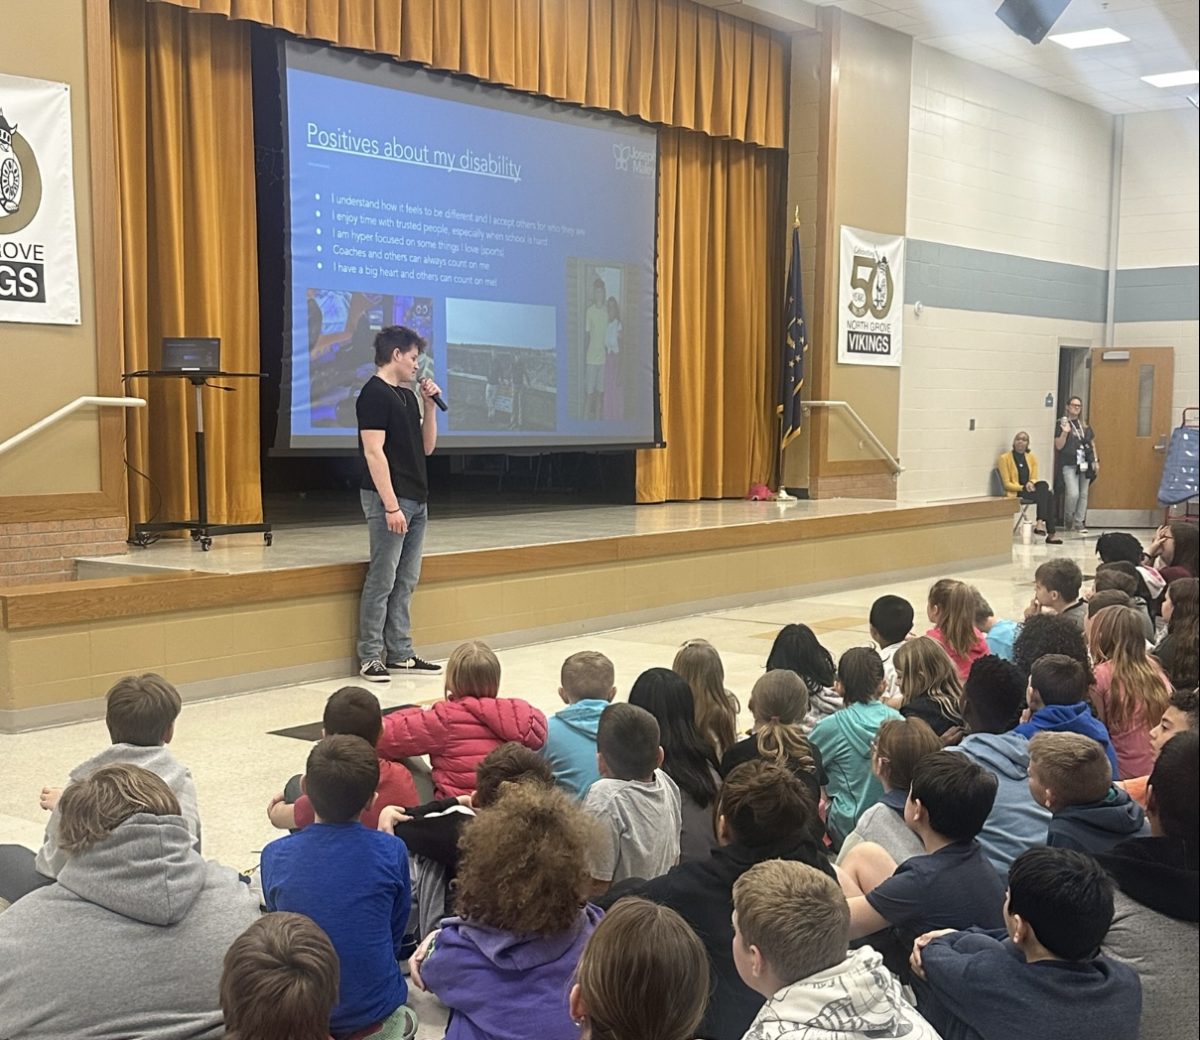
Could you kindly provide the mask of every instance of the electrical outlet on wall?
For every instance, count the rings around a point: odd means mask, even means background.
[[[969,430],[973,432],[976,428],[976,421],[973,417],[969,421]]]

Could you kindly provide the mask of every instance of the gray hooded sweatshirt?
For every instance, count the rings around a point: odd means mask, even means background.
[[[76,767],[69,775],[69,781],[74,782],[86,779],[102,768],[118,764],[139,766],[160,777],[172,791],[180,802],[181,812],[194,839],[193,845],[198,853],[201,849],[200,823],[196,788],[190,771],[176,759],[165,745],[145,746],[117,743]],[[43,845],[36,855],[35,865],[38,872],[52,879],[57,878],[67,857],[57,846],[60,815],[56,807],[47,824]]]
[[[230,868],[207,862],[193,849],[193,838],[182,817],[136,814],[125,821],[104,841],[68,857],[56,883],[28,894],[0,916],[0,1036],[14,1040],[198,1040],[223,1036],[218,994],[223,958],[229,946],[261,913],[257,894]]]

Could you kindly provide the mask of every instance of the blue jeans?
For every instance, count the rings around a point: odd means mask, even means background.
[[[408,523],[408,530],[403,536],[389,531],[381,498],[376,491],[360,490],[361,503],[367,521],[370,541],[370,559],[361,597],[357,652],[361,663],[372,660],[401,661],[413,656],[410,621],[410,601],[420,576],[423,544],[427,520],[427,504],[402,498],[397,501]]]
[[[1081,474],[1076,467],[1064,466],[1062,470],[1062,477],[1064,492],[1064,524],[1069,529],[1081,527],[1085,524],[1090,483],[1086,474]]]

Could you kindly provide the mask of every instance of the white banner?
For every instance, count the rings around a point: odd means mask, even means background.
[[[899,366],[902,357],[905,244],[904,236],[882,235],[846,226],[841,226],[838,307],[838,362],[847,364]]]
[[[70,107],[70,87],[66,84],[0,74],[0,321],[51,324],[80,324],[79,280],[76,247]]]

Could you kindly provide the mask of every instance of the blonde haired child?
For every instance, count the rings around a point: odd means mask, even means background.
[[[383,716],[383,732],[377,746],[381,757],[397,759],[418,755],[429,755],[436,794],[440,797],[455,797],[473,792],[476,766],[495,748],[512,740],[536,751],[544,745],[547,733],[546,715],[523,700],[498,696],[501,674],[500,664],[494,652],[482,642],[461,643],[452,653],[446,666],[445,699],[427,709],[415,707]]]

